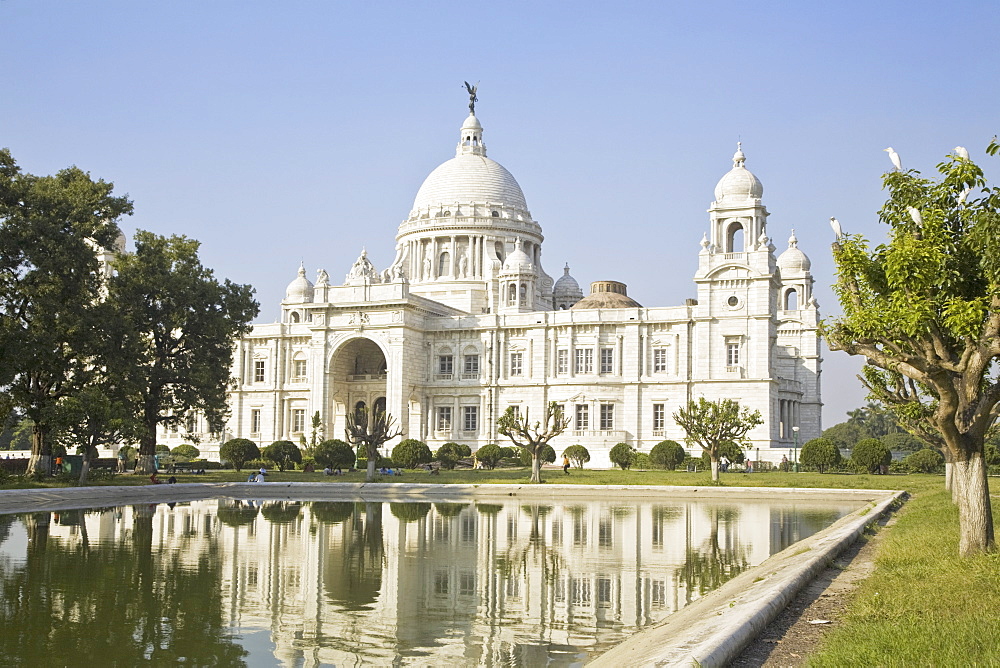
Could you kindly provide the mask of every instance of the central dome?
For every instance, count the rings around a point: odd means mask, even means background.
[[[526,212],[527,206],[522,190],[510,172],[497,162],[482,155],[466,153],[446,161],[431,172],[418,191],[412,208],[417,211],[442,206],[450,207],[456,204],[492,204]]]

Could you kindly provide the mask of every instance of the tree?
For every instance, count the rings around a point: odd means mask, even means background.
[[[261,454],[264,459],[273,462],[281,472],[290,468],[294,468],[295,464],[302,462],[302,454],[300,450],[293,442],[285,440],[280,440],[274,442],[263,449]]]
[[[73,166],[52,176],[36,176],[22,172],[7,149],[0,149],[0,387],[4,387],[11,405],[20,408],[32,423],[32,451],[28,472],[48,472],[51,467],[51,442],[60,400],[73,395],[88,384],[96,368],[92,361],[109,336],[105,325],[107,307],[101,298],[105,275],[99,263],[98,249],[113,249],[119,235],[117,219],[132,212],[132,203],[125,197],[112,197],[113,184],[90,179],[90,175]]]
[[[853,448],[856,443],[862,439],[872,437],[867,431],[856,423],[846,421],[832,426],[823,431],[822,436],[834,442],[838,448],[849,449]]]
[[[529,417],[529,410],[525,408],[523,415],[512,406],[508,407],[497,423],[498,432],[511,440],[513,444],[525,450],[531,457],[532,472],[531,483],[540,483],[540,454],[549,441],[559,435],[568,427],[570,420],[564,416],[561,406],[555,402],[548,402],[543,412],[542,420],[531,423]]]
[[[898,170],[885,174],[882,181],[891,194],[878,215],[888,227],[889,241],[873,248],[859,235],[844,235],[832,248],[838,269],[837,294],[845,315],[823,327],[830,348],[867,358],[862,378],[873,399],[889,406],[905,429],[943,451],[951,476],[945,476],[959,510],[960,536],[959,551],[964,557],[996,549],[983,446],[986,432],[998,415],[1000,384],[996,362],[1000,356],[1000,190],[987,188],[982,169],[964,156],[955,155],[938,165],[940,180],[925,179],[915,170]],[[994,156],[1000,149],[995,138],[986,150]]]
[[[878,473],[891,462],[891,451],[880,439],[870,438],[858,442],[852,451],[851,461],[856,470],[868,473]]]
[[[359,449],[363,447],[366,455],[367,464],[366,469],[366,481],[372,483],[375,479],[375,467],[379,456],[379,448],[385,443],[401,434],[401,430],[394,428],[395,419],[389,414],[377,409],[373,412],[366,407],[355,411],[347,411],[345,430],[348,442]]]
[[[684,408],[679,409],[673,415],[673,419],[686,432],[688,442],[699,445],[710,456],[713,482],[719,482],[719,459],[723,445],[727,443],[732,443],[742,447],[750,445],[745,435],[754,427],[763,423],[760,413],[741,406],[737,401],[730,399],[722,399],[712,402],[700,396],[697,400],[690,400]]]
[[[801,463],[805,466],[817,469],[822,474],[828,469],[838,465],[841,461],[840,450],[832,440],[820,437],[806,442],[802,447],[800,457]]]
[[[635,461],[636,457],[636,450],[626,443],[622,442],[613,446],[609,454],[610,461],[624,470],[629,469]]]
[[[905,458],[904,462],[913,471],[925,473],[934,473],[940,470],[944,463],[944,459],[942,455],[935,450],[927,448],[914,452]]]
[[[131,423],[122,404],[111,398],[114,392],[107,392],[105,387],[95,384],[83,388],[73,395],[63,398],[57,406],[57,428],[55,441],[70,451],[77,449],[83,454],[83,462],[79,479],[81,485],[86,483],[92,461],[98,457],[98,447],[112,445],[131,433]]]
[[[732,463],[743,464],[746,460],[743,450],[738,444],[726,441],[720,445],[719,453],[720,461],[723,456],[728,458]],[[709,453],[703,450],[701,457],[701,464],[703,468],[710,469],[711,461]]]
[[[199,458],[201,453],[199,449],[193,445],[189,444],[181,444],[172,449],[171,452],[174,458],[180,461],[191,461]]]
[[[311,436],[306,453],[311,454],[322,438],[324,432],[324,428],[321,417],[320,412],[316,411],[311,418]],[[304,439],[304,435],[299,438]]]
[[[405,439],[393,448],[391,455],[392,461],[399,466],[404,468],[413,469],[422,464],[428,463],[432,460],[433,456],[427,444],[416,439]]]
[[[240,471],[245,463],[261,456],[259,448],[251,440],[240,438],[235,438],[224,443],[220,448],[220,458],[231,463],[234,467],[236,471]]]
[[[651,462],[655,466],[662,469],[673,470],[677,468],[684,460],[687,454],[683,446],[676,442],[671,440],[664,440],[654,446],[649,453]]]
[[[463,456],[463,447],[456,443],[450,442],[442,445],[435,454],[436,459],[440,462],[441,467],[447,470],[453,470],[458,462]],[[395,450],[392,456],[395,457]]]
[[[539,451],[538,458],[541,464],[551,463],[555,462],[556,454],[551,445],[543,445]],[[519,457],[521,464],[526,466],[531,465],[532,461],[531,457],[526,450],[521,449],[519,453]]]
[[[356,454],[353,448],[347,442],[337,439],[331,439],[320,442],[313,450],[313,456],[316,464],[333,469],[349,469],[353,468],[356,462]]]
[[[503,449],[499,446],[495,444],[488,444],[479,448],[476,452],[476,458],[480,464],[488,469],[492,470],[501,462],[504,457]]]
[[[198,259],[199,242],[182,236],[166,238],[142,230],[135,234],[135,253],[119,255],[114,265],[118,273],[110,279],[108,299],[116,308],[116,317],[108,325],[117,344],[106,362],[117,378],[129,380],[123,395],[129,411],[139,426],[139,472],[152,472],[158,424],[180,424],[188,411],[202,411],[211,425],[221,426],[227,410],[226,388],[233,381],[230,375],[234,339],[250,331],[249,322],[260,310],[249,285],[238,285],[228,280],[220,283]]]
[[[591,456],[587,448],[579,444],[568,446],[564,451],[563,456],[569,458],[576,468],[582,469],[584,464],[590,461]]]
[[[881,437],[882,442],[892,451],[915,452],[928,447],[928,444],[911,434],[904,432],[898,432],[894,433],[890,433]]]

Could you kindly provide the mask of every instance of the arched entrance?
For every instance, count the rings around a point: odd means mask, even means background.
[[[330,410],[332,429],[330,438],[344,438],[347,411],[353,411],[360,415],[365,409],[386,411],[387,363],[385,355],[380,347],[371,339],[357,338],[347,343],[335,353],[331,362],[331,372],[330,376],[332,404]]]

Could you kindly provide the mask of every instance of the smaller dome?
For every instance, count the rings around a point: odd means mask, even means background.
[[[515,241],[515,250],[504,260],[502,271],[504,273],[532,273],[534,269],[533,263],[527,254],[523,251],[520,238]]]
[[[314,295],[314,286],[306,277],[304,266],[300,264],[298,275],[287,287],[285,301],[292,303],[308,303],[313,301]]]
[[[808,271],[811,266],[811,262],[803,251],[797,248],[797,239],[792,229],[792,233],[789,239],[789,247],[785,251],[781,253],[777,259],[777,267],[784,273],[800,273]]]
[[[471,129],[482,130],[483,127],[478,119],[475,115],[470,114],[466,119],[462,126],[462,129]]]
[[[733,158],[734,167],[720,179],[715,189],[715,202],[754,199],[761,199],[763,194],[763,187],[759,179],[745,167],[745,156],[741,148],[742,144],[738,143],[738,149]]]
[[[567,263],[564,269],[564,275],[555,282],[553,289],[553,294],[558,297],[578,297],[582,298],[583,294],[578,282],[570,274],[570,269]]]
[[[571,307],[572,310],[583,309],[610,308],[641,308],[641,304],[627,296],[625,284],[617,281],[596,281],[591,284],[591,294],[578,302]]]

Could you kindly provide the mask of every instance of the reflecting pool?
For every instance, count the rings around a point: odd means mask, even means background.
[[[237,665],[260,666],[380,665],[580,665],[787,546],[818,531],[858,507],[851,503],[740,502],[729,506],[706,502],[526,502],[513,500],[439,503],[258,501],[232,499],[0,516],[0,665]]]

